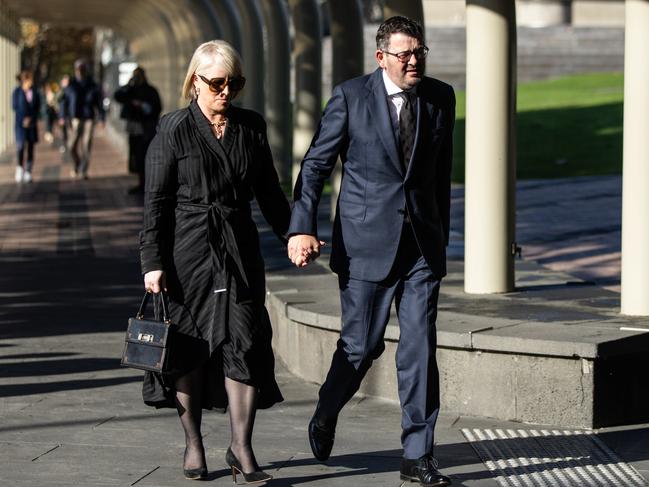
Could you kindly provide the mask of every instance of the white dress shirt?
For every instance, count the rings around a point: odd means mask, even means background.
[[[399,94],[405,92],[388,77],[386,70],[382,70],[382,74],[383,80],[390,103],[388,103],[392,125],[398,133],[400,113],[402,106],[404,102],[403,97],[399,96]],[[417,89],[415,88],[407,91],[413,93]]]

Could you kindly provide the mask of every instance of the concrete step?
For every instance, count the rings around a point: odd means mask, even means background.
[[[620,295],[587,284],[564,274],[548,271],[533,263],[521,261],[517,266],[517,292],[507,295],[468,296],[462,291],[463,271],[461,262],[452,261],[442,286],[437,324],[437,355],[439,367],[442,409],[460,414],[487,416],[503,420],[556,424],[565,427],[601,427],[649,420],[645,405],[649,397],[649,390],[641,385],[649,362],[649,320],[622,318],[613,311]],[[340,331],[340,314],[336,279],[324,265],[315,265],[303,270],[286,269],[268,274],[268,306],[274,328],[274,346],[277,354],[293,374],[319,384],[324,380]],[[398,322],[393,315],[385,334],[386,350],[370,370],[360,390],[363,394],[398,401],[394,359],[399,338]]]

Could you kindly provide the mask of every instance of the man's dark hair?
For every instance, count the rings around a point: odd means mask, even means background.
[[[419,42],[423,44],[423,31],[421,25],[417,22],[409,18],[402,16],[394,16],[387,19],[379,26],[376,37],[377,49],[384,50],[388,48],[391,35],[397,33],[401,33],[416,38]]]

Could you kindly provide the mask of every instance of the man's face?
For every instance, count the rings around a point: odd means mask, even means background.
[[[84,80],[86,78],[87,74],[87,67],[84,65],[80,65],[75,68],[75,77],[80,80]]]
[[[390,80],[403,90],[408,90],[416,86],[421,80],[425,71],[425,59],[418,59],[413,55],[405,62],[401,62],[396,56],[380,50],[376,50],[376,58],[380,67],[385,70]],[[385,50],[395,54],[406,51],[412,51],[421,46],[421,43],[415,38],[402,33],[395,33],[390,36],[389,43],[389,47]]]

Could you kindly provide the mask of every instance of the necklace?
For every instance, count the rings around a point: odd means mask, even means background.
[[[225,127],[227,123],[227,118],[217,122],[210,122],[211,126],[214,127],[217,139],[221,139],[222,138],[224,133]]]

